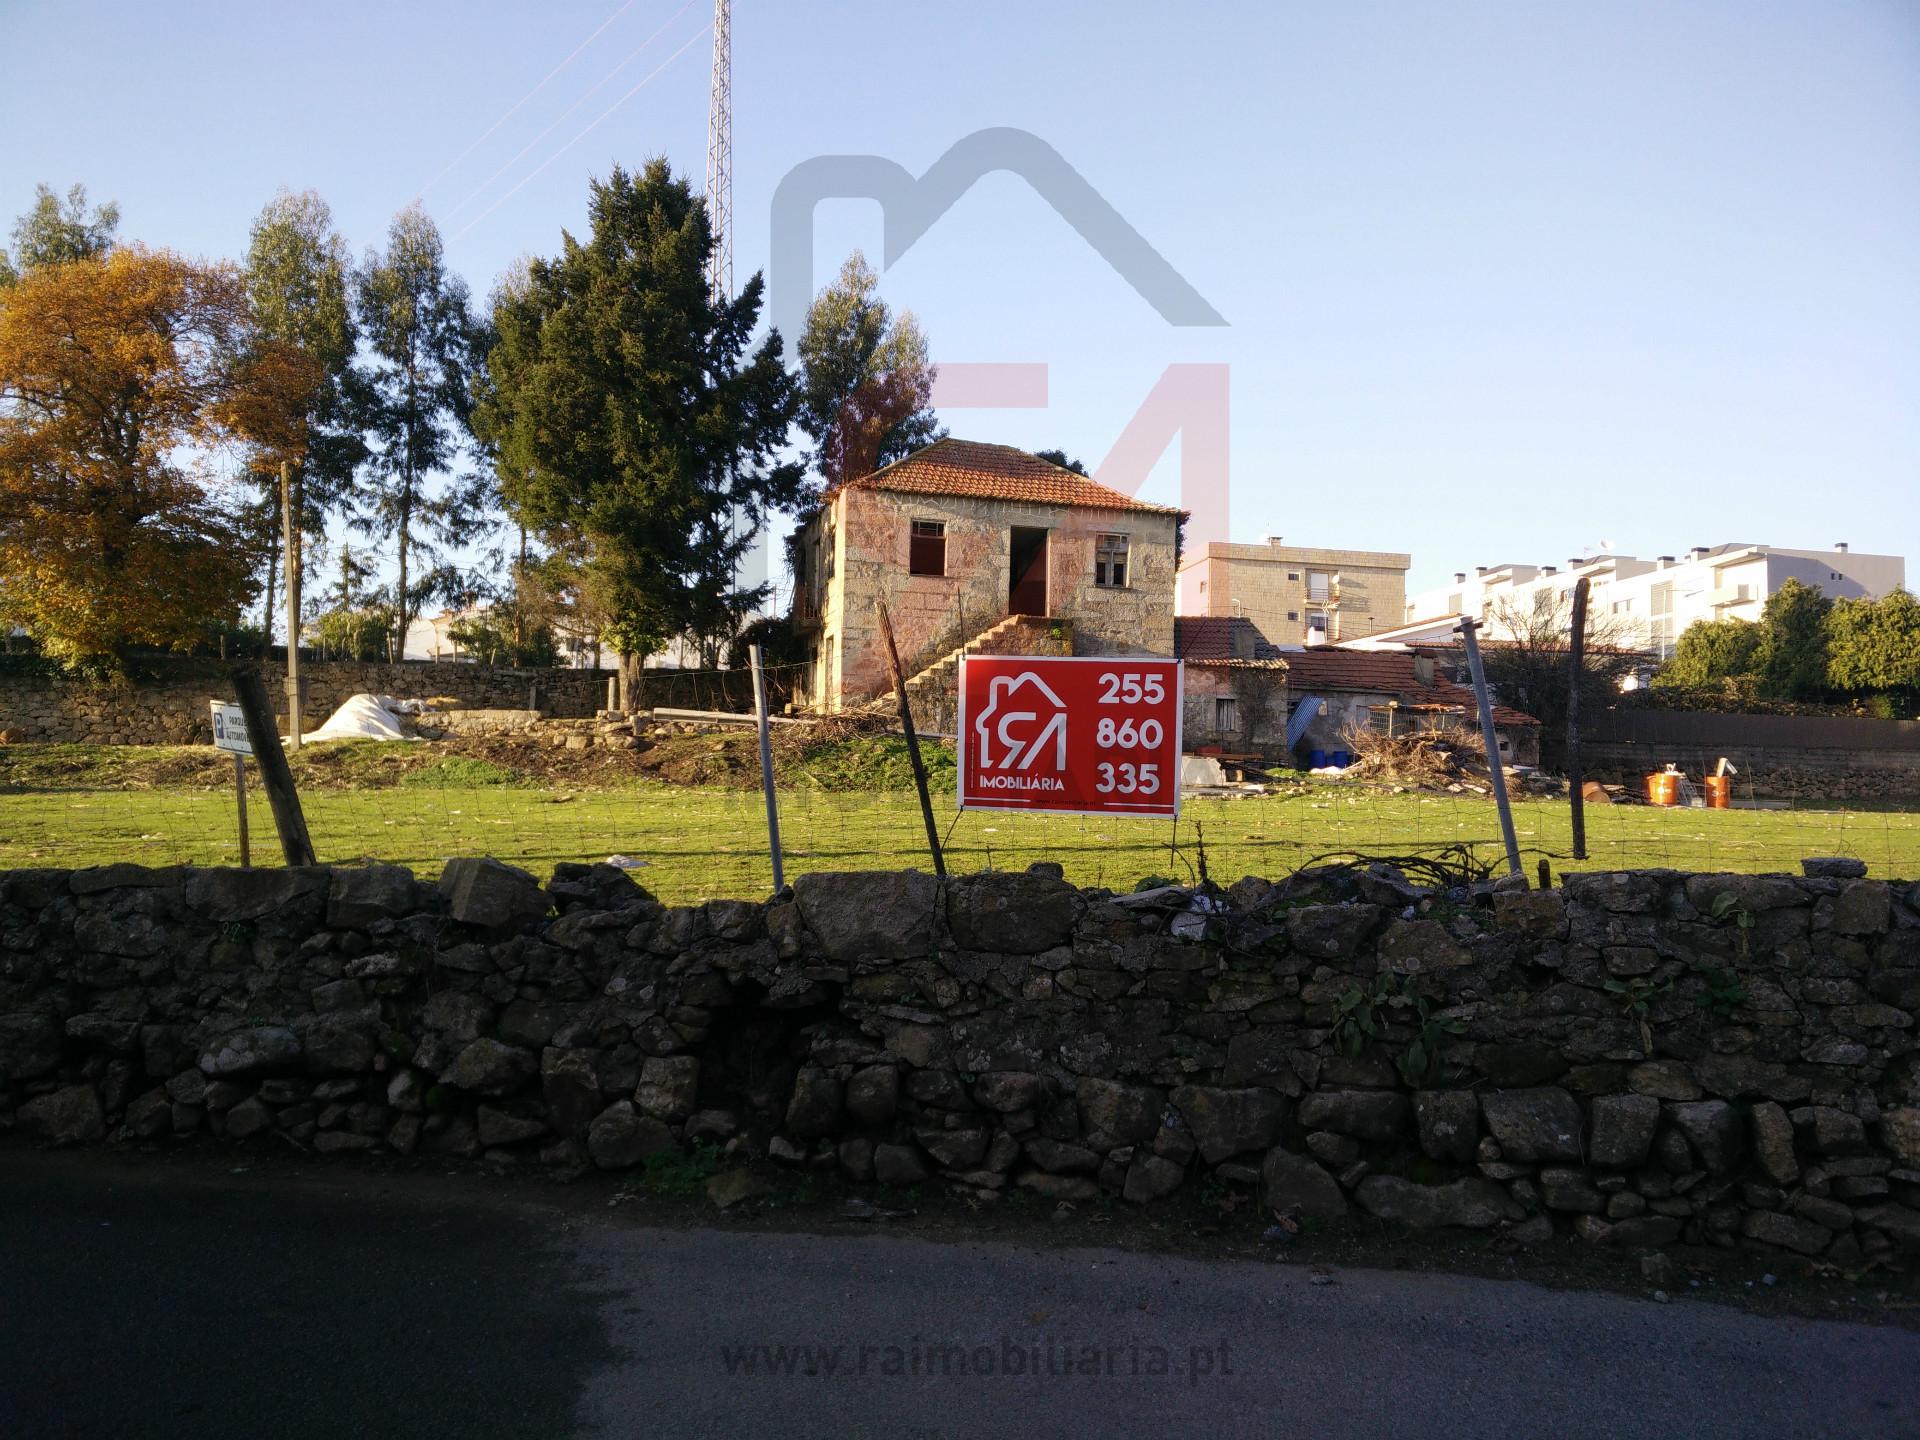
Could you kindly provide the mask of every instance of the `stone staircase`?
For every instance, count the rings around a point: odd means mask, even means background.
[[[1071,622],[1044,616],[1008,615],[963,644],[930,662],[904,682],[917,729],[930,733],[953,733],[957,720],[958,677],[961,660],[968,655],[1071,655]],[[859,708],[873,714],[893,715],[898,707],[890,691]]]

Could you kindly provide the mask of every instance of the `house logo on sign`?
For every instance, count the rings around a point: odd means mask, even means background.
[[[1061,790],[1057,776],[991,772],[1022,772],[1038,769],[1064,772],[1067,762],[1067,708],[1055,692],[1031,669],[1014,676],[996,676],[990,683],[987,703],[974,720],[978,761],[984,787],[1005,790]]]

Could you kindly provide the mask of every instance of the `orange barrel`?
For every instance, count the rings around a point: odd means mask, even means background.
[[[1672,773],[1656,773],[1646,776],[1647,798],[1651,804],[1661,806],[1677,806],[1679,797],[1678,786],[1680,776]]]
[[[1708,808],[1723,809],[1730,808],[1730,777],[1723,775],[1710,775],[1705,777],[1704,782],[1706,804]]]

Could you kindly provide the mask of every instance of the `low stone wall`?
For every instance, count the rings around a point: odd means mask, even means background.
[[[157,678],[117,683],[0,671],[0,731],[10,743],[211,744],[209,700],[233,698],[227,667],[211,661],[182,659],[165,666]],[[403,697],[450,696],[475,709],[518,709],[534,703],[544,715],[589,717],[606,704],[608,671],[564,669],[513,669],[444,662],[410,662],[402,665],[308,661],[301,668],[309,686],[305,714],[308,727],[317,727],[339,705],[358,692]],[[285,717],[284,663],[272,660],[260,666],[276,713]]]
[[[687,1143],[728,1145],[744,1158],[836,1165],[856,1180],[1150,1202],[1203,1175],[1319,1221],[1355,1210],[1413,1225],[1458,1225],[1640,1249],[1679,1241],[1781,1249],[1853,1267],[1920,1242],[1920,887],[1848,878],[1630,873],[1569,876],[1562,890],[1421,890],[1381,867],[1242,881],[1225,893],[1077,891],[1044,868],[939,881],[917,873],[808,874],[776,900],[664,909],[615,868],[562,865],[548,885],[492,861],[459,860],[432,886],[395,867],[244,871],[113,868],[0,873],[0,1124],[60,1144],[202,1135],[323,1152],[393,1150],[615,1171]]]

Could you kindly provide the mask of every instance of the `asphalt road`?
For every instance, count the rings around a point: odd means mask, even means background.
[[[640,1228],[550,1207],[344,1175],[317,1180],[177,1170],[132,1176],[100,1161],[0,1153],[0,1437],[238,1437],[717,1436],[1178,1436],[1855,1437],[1920,1435],[1920,1336],[1907,1330],[1759,1317],[1699,1302],[1668,1305],[1498,1281],[1348,1270],[1319,1285],[1305,1266],[1217,1262],[999,1244],[939,1244],[886,1233],[851,1237]]]

